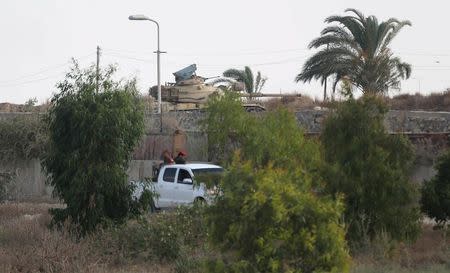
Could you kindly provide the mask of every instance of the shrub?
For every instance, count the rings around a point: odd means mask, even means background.
[[[346,250],[343,228],[339,222],[343,208],[341,201],[317,195],[311,188],[312,183],[311,176],[300,169],[292,170],[277,168],[271,166],[255,169],[249,162],[245,163],[237,160],[233,163],[221,184],[223,194],[216,200],[216,204],[208,209],[208,217],[211,229],[211,237],[214,243],[221,246],[224,251],[237,251],[236,263],[230,263],[232,268],[240,264],[244,267],[246,272],[346,272],[348,258]]]
[[[211,152],[216,152],[217,158],[222,159],[222,164],[229,164],[235,151],[240,150],[243,160],[251,160],[258,167],[266,166],[270,162],[277,166],[282,166],[286,168],[289,166],[300,166],[306,168],[313,173],[317,173],[319,165],[322,165],[319,146],[313,141],[307,141],[305,140],[303,131],[299,128],[294,115],[285,109],[279,109],[260,116],[245,112],[236,95],[232,93],[227,93],[222,97],[217,96],[208,102],[207,117],[203,124],[204,128],[208,134],[208,143],[212,148]]]
[[[136,88],[135,79],[125,83],[114,81],[112,77],[116,68],[112,67],[100,72],[100,92],[96,92],[96,75],[94,66],[82,71],[75,62],[73,69],[66,75],[66,79],[57,85],[61,92],[52,98],[51,106],[45,118],[45,123],[49,132],[49,143],[42,160],[43,165],[49,176],[49,182],[54,188],[54,194],[65,202],[66,208],[52,210],[53,222],[58,225],[69,219],[83,235],[94,230],[98,224],[110,222],[120,223],[129,216],[133,201],[131,196],[132,188],[127,183],[127,176],[126,171],[131,154],[143,132],[143,113]]]
[[[10,119],[0,120],[0,162],[14,162],[18,160],[37,158],[42,151],[45,140],[45,135],[42,129],[41,122],[41,118],[37,115],[25,115]]]
[[[399,135],[388,135],[383,123],[387,109],[379,99],[365,96],[358,101],[351,99],[343,103],[326,119],[321,138],[323,144],[325,157],[329,165],[324,171],[328,177],[326,187],[331,194],[344,194],[346,207],[345,212],[345,218],[348,228],[347,238],[353,243],[361,242],[365,238],[372,239],[378,234],[385,232],[392,238],[397,240],[414,239],[418,234],[420,217],[417,204],[417,191],[408,176],[413,157],[412,147],[407,138]]]
[[[37,115],[23,115],[8,119],[0,119],[0,166],[3,168],[0,171],[0,201],[14,197],[13,192],[16,186],[14,183],[17,172],[18,161],[28,160],[33,158],[37,158],[42,151],[46,140],[45,132],[42,130],[41,117]]]
[[[201,209],[184,207],[180,207],[173,211],[152,214],[147,217],[143,217],[138,220],[128,222],[122,225],[109,227],[102,232],[98,239],[98,247],[104,249],[106,256],[115,256],[116,261],[121,262],[122,260],[135,262],[139,260],[163,261],[168,262],[175,262],[180,271],[196,262],[188,258],[191,250],[197,249],[203,247],[206,240],[206,228],[203,222],[203,215]]]
[[[218,191],[222,193],[217,196],[214,204],[206,209],[210,238],[214,246],[220,247],[224,255],[205,261],[205,270],[211,272],[320,272],[325,271],[346,272],[348,268],[348,258],[343,227],[340,222],[341,213],[343,209],[341,201],[322,195],[322,179],[319,172],[321,161],[319,146],[312,141],[306,140],[296,122],[294,115],[284,110],[280,110],[260,116],[254,116],[243,111],[236,98],[230,94],[210,102],[206,127],[207,131],[212,132],[212,137],[208,136],[208,140],[213,147],[228,145],[228,153],[234,153],[234,160],[229,160],[230,156],[225,153],[223,163],[230,166],[218,186]],[[232,117],[237,116],[238,123]]]
[[[231,156],[234,150],[239,143],[241,137],[246,130],[245,124],[247,124],[248,116],[241,104],[236,93],[230,92],[225,92],[223,96],[216,95],[212,96],[208,99],[207,112],[206,119],[201,123],[208,136],[208,152],[210,160],[227,161],[231,160]]]
[[[443,226],[446,222],[450,220],[450,151],[440,157],[435,167],[437,173],[430,181],[426,181],[422,189],[421,208],[424,213],[437,222],[438,226]]]

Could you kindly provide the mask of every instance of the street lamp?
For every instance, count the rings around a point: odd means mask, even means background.
[[[150,21],[156,24],[157,28],[157,51],[154,53],[157,53],[157,76],[158,106],[158,112],[160,115],[160,119],[161,125],[160,129],[162,132],[162,107],[161,92],[160,71],[160,54],[165,52],[160,51],[159,26],[158,22],[152,19],[151,19],[144,15],[131,15],[127,18],[130,20],[143,20]]]

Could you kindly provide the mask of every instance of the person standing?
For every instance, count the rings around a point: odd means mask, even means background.
[[[174,164],[174,161],[168,150],[164,150],[161,156],[163,161],[163,164],[166,165],[170,164]]]
[[[186,159],[184,158],[188,155],[183,151],[180,151],[175,159],[175,163],[178,164],[186,164]]]

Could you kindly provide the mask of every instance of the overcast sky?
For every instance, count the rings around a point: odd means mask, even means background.
[[[101,65],[117,63],[120,77],[137,76],[142,94],[156,83],[156,56],[152,53],[156,48],[156,26],[149,21],[128,21],[128,16],[132,14],[144,14],[160,22],[161,32],[161,49],[169,53],[162,55],[162,82],[173,81],[172,73],[194,62],[198,67],[197,74],[206,77],[218,76],[227,68],[242,68],[246,65],[268,77],[264,93],[297,92],[320,98],[323,90],[318,83],[298,84],[293,81],[305,60],[313,52],[307,49],[308,42],[317,37],[325,26],[324,19],[333,14],[342,14],[346,8],[357,8],[367,15],[375,15],[381,20],[392,17],[410,20],[414,26],[404,28],[391,45],[393,50],[405,61],[414,65],[411,79],[402,83],[402,92],[414,93],[420,91],[424,93],[442,91],[450,87],[450,38],[448,34],[450,2],[443,0],[426,1],[362,0],[323,0],[311,1],[289,0],[230,0],[226,1],[204,0],[177,0],[167,1],[131,0],[127,1],[101,0],[2,0],[0,6],[1,41],[0,46],[0,102],[24,103],[27,99],[35,97],[42,103],[56,92],[55,83],[62,79],[69,66],[70,57],[75,57],[83,67],[95,62],[95,51],[98,44],[102,49]]]

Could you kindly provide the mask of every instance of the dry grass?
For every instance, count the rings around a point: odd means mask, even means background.
[[[392,109],[395,110],[414,110],[437,111],[450,111],[450,88],[449,90],[439,93],[433,93],[429,95],[425,96],[418,93],[412,95],[406,94],[395,96],[387,101]]]
[[[110,272],[114,273],[129,272],[159,272],[164,273],[177,272],[177,262],[166,264],[153,260],[131,259],[122,252],[127,248],[117,244],[113,249],[106,247],[112,239],[107,233],[102,233],[80,240],[76,240],[66,232],[51,230],[47,228],[50,221],[48,209],[59,205],[55,204],[11,203],[7,204],[0,204],[0,272],[80,272],[103,273]],[[388,241],[382,239],[367,251],[363,251],[354,257],[353,273],[392,272],[412,272],[437,273],[450,272],[450,235],[445,237],[443,231],[433,230],[431,225],[425,225],[422,235],[413,245],[401,245],[391,249]],[[170,215],[161,214],[157,217],[170,217]],[[118,259],[119,256],[125,259]]]
[[[435,111],[450,111],[450,89],[443,92],[432,93],[428,95],[422,95],[418,93],[413,95],[405,94],[398,95],[391,98],[385,98],[391,110],[412,110]],[[284,107],[293,111],[313,109],[317,107],[327,107],[331,108],[335,107],[334,103],[326,102],[306,96],[295,98],[296,97],[275,98],[261,102],[269,111],[280,107]]]
[[[321,101],[315,100],[305,95],[300,96],[302,97],[294,97],[274,98],[261,102],[268,112],[274,110],[280,107],[286,108],[293,111],[303,110],[307,110],[313,109],[318,106],[321,106]]]
[[[394,244],[387,238],[381,238],[372,244],[369,248],[360,250],[354,257],[354,264],[352,272],[431,272],[450,272],[450,236],[442,230],[434,230],[431,224],[424,224],[422,234],[414,244]]]
[[[86,272],[98,273],[115,272],[173,272],[171,266],[143,262],[135,265],[127,264],[112,264],[112,259],[103,253],[96,242],[95,237],[77,240],[64,231],[58,231],[47,229],[51,219],[47,209],[56,206],[52,204],[10,203],[8,204],[0,204],[0,272]]]

